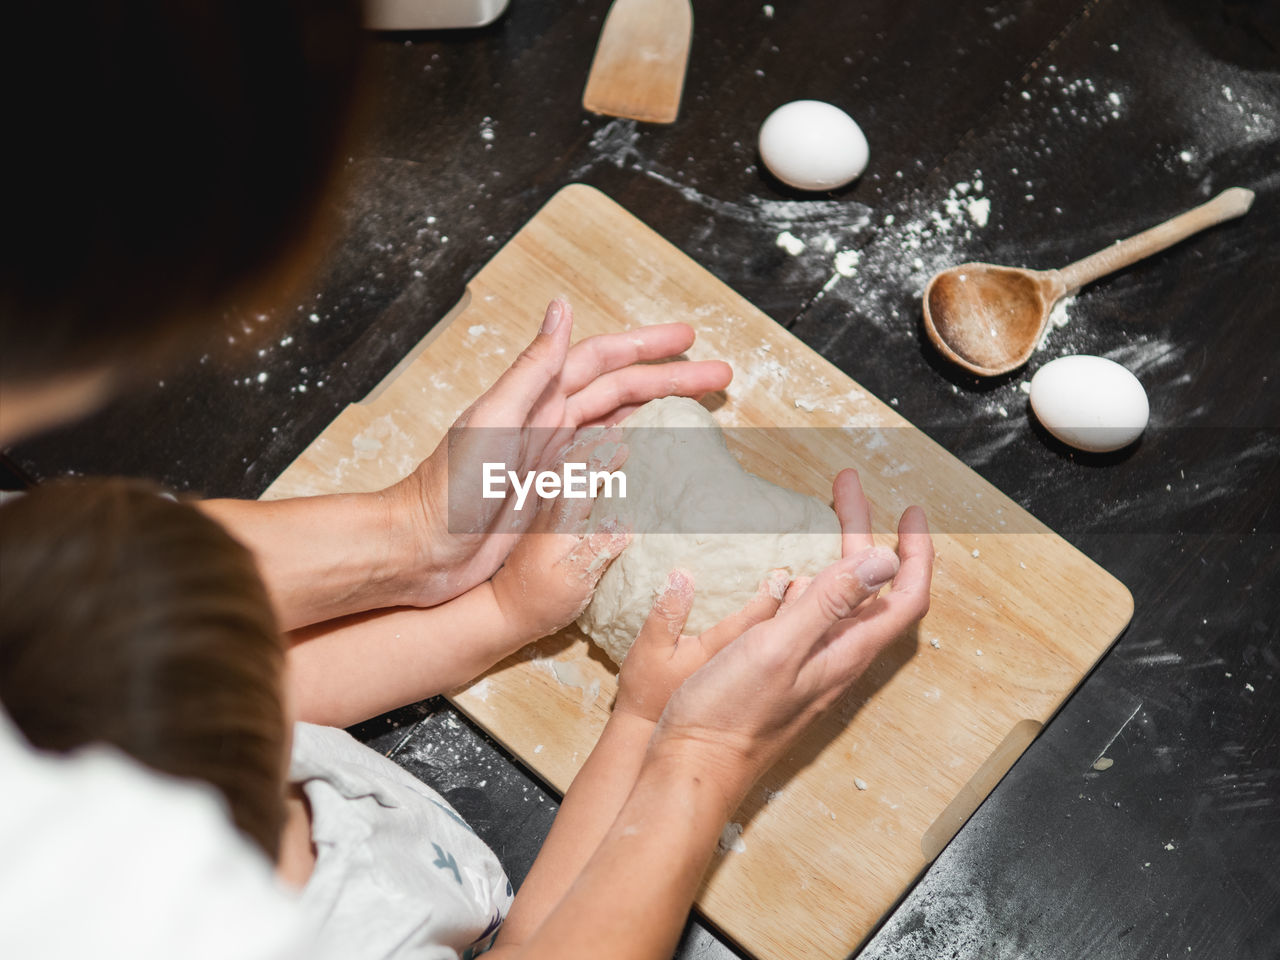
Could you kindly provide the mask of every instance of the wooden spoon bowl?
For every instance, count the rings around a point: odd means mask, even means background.
[[[936,273],[930,280],[923,297],[924,326],[929,339],[944,357],[982,377],[1005,374],[1027,362],[1044,332],[1054,305],[1064,296],[1097,279],[1151,255],[1213,225],[1245,214],[1253,202],[1254,192],[1243,188],[1231,188],[1204,204],[1058,270],[1041,271],[972,262]]]
[[[1045,318],[1066,289],[1059,271],[1036,271],[975,262],[944,270],[931,278],[924,295],[925,330],[936,348],[950,360],[978,375],[992,376],[1014,369],[1027,361],[1041,336]]]

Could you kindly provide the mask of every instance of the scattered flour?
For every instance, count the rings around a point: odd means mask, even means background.
[[[854,275],[858,263],[861,257],[860,251],[851,249],[837,252],[833,262],[836,273],[842,277],[850,277]]]
[[[979,227],[986,227],[990,216],[991,202],[989,198],[983,198],[979,199],[971,199],[966,202],[966,209],[971,220]]]
[[[929,278],[938,271],[969,259],[968,251],[975,246],[978,233],[993,224],[994,213],[981,170],[974,170],[968,177],[953,184],[944,195],[933,200],[917,199],[906,209],[883,215],[880,235],[869,244],[854,246],[846,243],[837,248],[831,263],[832,272],[819,296],[824,296],[839,284],[842,298],[857,305],[859,315],[881,325],[892,323],[914,333],[919,314],[919,299]]]
[[[412,472],[424,455],[418,450],[417,441],[396,423],[392,414],[387,414],[373,420],[370,425],[353,437],[351,443],[351,455],[340,458],[330,472],[330,478],[339,488],[350,469],[362,461],[377,460],[384,462],[388,475],[404,476]]]
[[[803,252],[807,246],[806,242],[795,236],[790,231],[784,230],[777,235],[775,243],[779,247],[783,249],[792,256],[796,256]]]
[[[725,825],[718,841],[717,848],[719,853],[726,854],[730,852],[745,853],[747,848],[742,836],[744,826],[740,823],[731,821]]]
[[[1036,346],[1037,352],[1046,349],[1053,334],[1067,325],[1071,319],[1070,310],[1074,305],[1076,298],[1074,294],[1060,299],[1054,306],[1050,313],[1049,318],[1041,337]],[[1030,384],[1025,392],[1030,393]]]
[[[580,706],[584,713],[589,711],[599,697],[601,686],[600,679],[590,679],[581,662],[574,660],[565,661],[546,658],[535,658],[534,663],[551,674],[561,685],[579,689],[582,693]]]

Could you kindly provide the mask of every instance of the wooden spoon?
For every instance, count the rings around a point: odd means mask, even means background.
[[[982,263],[968,263],[942,271],[932,276],[923,296],[924,325],[931,342],[944,356],[975,374],[989,376],[1007,373],[1027,362],[1046,328],[1053,307],[1060,299],[1093,281],[1176,244],[1191,235],[1218,223],[1244,215],[1254,200],[1253,190],[1231,187],[1204,204],[1059,270],[1041,271]]]
[[[592,112],[656,123],[671,123],[677,118],[693,30],[690,0],[615,0],[606,15],[583,97],[583,108]]]

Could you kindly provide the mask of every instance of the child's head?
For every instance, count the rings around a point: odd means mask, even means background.
[[[209,782],[224,795],[235,823],[275,860],[284,816],[283,786],[289,736],[282,695],[283,643],[251,554],[201,511],[126,480],[47,484],[0,508],[0,702],[34,746],[63,752],[94,741],[111,743],[159,772]]]

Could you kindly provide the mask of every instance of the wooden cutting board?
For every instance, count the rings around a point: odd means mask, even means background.
[[[597,190],[574,184],[561,190],[472,280],[463,299],[363,402],[349,406],[264,494],[265,498],[378,489],[402,477],[435,447],[458,412],[490,385],[533,335],[547,300],[564,294],[574,306],[577,338],[654,322],[683,319],[698,329],[691,358],[726,358],[737,371],[733,384],[711,406],[724,427],[823,427],[827,430],[731,431],[730,444],[748,469],[776,482],[829,499],[831,478],[846,464],[859,468],[878,530],[893,530],[893,519],[911,502],[924,505],[936,534],[937,562],[931,611],[919,628],[905,635],[752,791],[730,828],[699,893],[697,907],[722,931],[758,958],[839,958],[856,948],[944,846],[1126,625],[1133,601],[1121,584],[842,373]],[[571,628],[519,652],[450,699],[559,792],[565,790],[600,734],[616,689],[616,670],[578,633]]]

